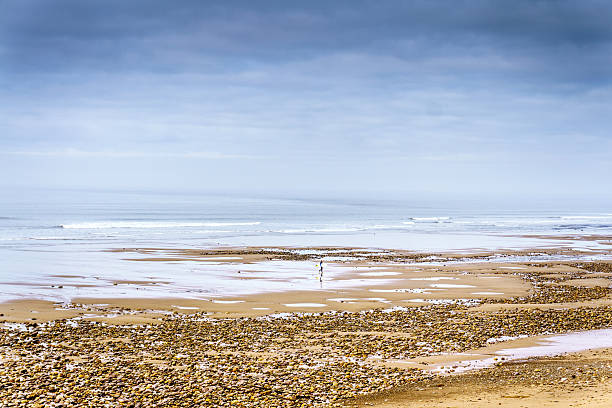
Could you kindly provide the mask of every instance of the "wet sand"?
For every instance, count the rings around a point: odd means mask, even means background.
[[[136,248],[115,250],[129,261],[162,264],[169,262],[197,262],[215,268],[222,263],[224,279],[249,284],[251,293],[229,296],[218,293],[213,295],[193,289],[182,292],[180,297],[175,297],[177,283],[162,280],[108,279],[98,277],[62,276],[67,282],[57,282],[58,275],[50,276],[48,282],[35,284],[46,288],[49,298],[69,287],[78,287],[83,290],[103,288],[116,296],[94,297],[81,295],[72,297],[70,303],[71,311],[64,310],[66,302],[50,301],[45,304],[37,300],[31,306],[28,299],[0,303],[0,311],[8,321],[47,320],[84,314],[115,315],[115,309],[179,311],[186,313],[204,311],[215,317],[263,316],[272,313],[299,312],[349,311],[353,312],[384,307],[411,307],[453,301],[468,303],[482,299],[498,299],[525,296],[533,285],[519,274],[534,268],[514,263],[490,262],[487,258],[500,255],[520,257],[533,253],[528,251],[514,251],[507,253],[478,252],[469,255],[469,262],[459,262],[466,258],[466,254],[427,254],[388,250],[367,250],[351,248],[228,248],[212,250]],[[315,267],[321,257],[326,260],[323,283],[318,281]],[[560,274],[572,273],[576,268],[549,269]],[[601,277],[599,281],[583,281],[594,287],[606,280]],[[288,289],[278,292],[273,285],[280,282]],[[26,287],[33,284],[26,282],[12,282]],[[291,270],[293,263],[299,264],[300,268]],[[541,255],[552,251],[538,250]],[[85,279],[91,284],[82,284]]]
[[[393,408],[422,407],[426,408],[443,407],[488,407],[499,406],[512,408],[531,407],[585,407],[606,408],[612,406],[612,348],[594,351],[567,354],[563,356],[539,359],[522,362],[506,363],[494,369],[466,374],[459,377],[427,380],[401,391],[382,393],[375,398],[365,398],[353,406],[362,407]]]
[[[85,313],[102,315],[117,309],[128,309],[142,312],[159,310],[185,313],[206,312],[211,317],[236,317],[261,316],[278,313],[345,311],[355,312],[380,308],[411,307],[449,302],[468,303],[486,299],[499,299],[527,295],[532,285],[517,276],[491,273],[493,266],[489,265],[480,270],[470,266],[458,271],[441,267],[427,267],[417,270],[392,265],[373,267],[357,267],[355,272],[341,277],[346,282],[357,281],[358,287],[343,286],[339,289],[319,289],[273,293],[260,293],[240,296],[218,297],[203,299],[169,298],[74,298],[69,306],[53,301],[27,300],[0,303],[0,312],[5,320],[25,322],[34,319],[41,321],[72,317]],[[473,272],[466,274],[469,269]]]
[[[259,268],[277,261],[313,264],[323,256],[329,268],[338,267],[319,287],[281,292],[265,291],[230,296],[111,298],[73,298],[69,304],[30,298],[0,304],[0,321],[6,321],[0,333],[0,399],[6,406],[41,405],[73,406],[82,404],[85,391],[94,406],[132,404],[143,406],[341,406],[465,406],[478,403],[511,406],[567,406],[578,398],[593,400],[597,393],[610,389],[598,379],[612,377],[609,351],[597,351],[597,362],[583,352],[562,359],[549,357],[532,362],[496,361],[493,368],[455,376],[461,365],[480,353],[482,360],[502,349],[530,346],[552,334],[612,328],[612,263],[576,261],[583,253],[564,249],[465,254],[415,254],[404,251],[327,248],[290,249],[280,248],[228,248],[216,251],[148,249],[119,249],[132,262],[212,262],[229,265],[231,270],[240,270],[231,279],[278,280]],[[567,360],[577,368],[597,366],[588,387],[578,380],[544,384],[545,377],[531,374],[569,370]],[[116,280],[112,286],[129,285],[147,290],[150,280]],[[460,393],[461,387],[470,387],[471,393]],[[311,270],[304,279],[317,279]]]

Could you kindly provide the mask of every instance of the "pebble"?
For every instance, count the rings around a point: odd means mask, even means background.
[[[385,360],[420,358],[440,353],[455,353],[486,346],[490,338],[528,336],[612,327],[612,307],[584,307],[568,309],[518,309],[476,313],[470,306],[457,304],[440,304],[390,311],[376,310],[354,313],[291,314],[282,318],[265,318],[209,319],[204,311],[191,314],[170,313],[157,325],[135,325],[117,326],[77,319],[25,324],[25,330],[0,329],[0,407],[124,406],[129,407],[303,407],[346,406],[360,396],[379,393],[394,388],[426,383],[437,375],[412,368],[397,368],[384,365]],[[539,274],[520,273],[522,277],[534,283],[534,291],[527,297],[500,301],[519,303],[552,303],[580,301],[610,295],[610,288],[579,288],[550,284],[550,278],[542,279]],[[560,370],[558,380],[569,381],[577,375]],[[541,371],[531,371],[536,381],[542,381]],[[605,373],[596,370],[594,375],[607,378]],[[579,270],[567,278],[582,276]],[[506,363],[499,361],[498,366],[502,369]]]

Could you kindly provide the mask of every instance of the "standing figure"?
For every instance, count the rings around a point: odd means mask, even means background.
[[[319,280],[322,281],[323,273],[323,264],[322,259],[319,264]]]

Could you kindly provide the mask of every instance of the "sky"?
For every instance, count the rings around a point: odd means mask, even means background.
[[[612,3],[605,1],[435,1],[315,1],[0,0],[0,187],[30,187],[161,190],[402,194],[552,196],[612,197],[612,23]]]

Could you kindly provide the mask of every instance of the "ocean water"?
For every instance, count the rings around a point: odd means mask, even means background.
[[[0,201],[0,299],[38,295],[36,284],[46,285],[50,278],[66,283],[66,275],[85,277],[91,280],[74,286],[74,290],[62,297],[92,294],[85,288],[118,279],[159,278],[181,283],[179,290],[191,290],[189,274],[200,273],[198,288],[207,279],[211,280],[210,291],[228,292],[236,282],[219,283],[225,271],[218,267],[204,268],[187,263],[154,263],[125,261],[125,255],[104,251],[108,249],[142,247],[167,248],[198,248],[251,245],[262,246],[349,246],[410,249],[417,251],[430,251],[567,246],[580,246],[587,249],[612,248],[596,241],[561,241],[528,237],[524,235],[578,236],[595,234],[612,236],[612,209],[560,209],[558,204],[533,208],[503,207],[472,202],[465,203],[442,200],[429,201],[408,198],[400,200],[373,199],[244,197],[237,195],[176,194],[39,190],[31,191],[5,192]]]

